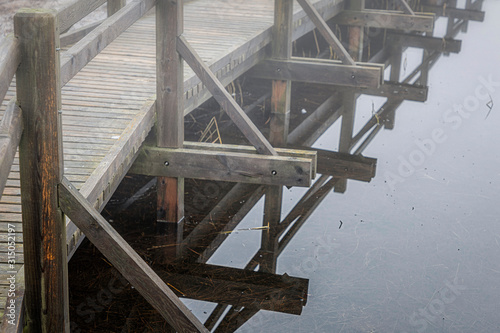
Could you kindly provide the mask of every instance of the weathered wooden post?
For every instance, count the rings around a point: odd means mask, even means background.
[[[356,61],[362,61],[363,52],[364,44],[363,46],[364,34],[364,27],[360,26],[349,26],[349,52],[352,58]],[[365,9],[365,0],[351,0],[347,5],[347,9],[360,11]]]
[[[107,13],[108,17],[111,16],[117,12],[126,5],[126,0],[108,0],[107,3]]]
[[[263,229],[262,235],[261,248],[263,259],[261,263],[261,270],[267,272],[275,272],[278,246],[277,231],[281,218],[283,191],[283,186],[268,186],[266,190],[264,212],[264,226],[268,226],[268,229]],[[291,95],[291,81],[273,80],[272,84],[271,107],[270,134],[269,142],[275,146],[286,146],[289,128],[290,107]],[[291,58],[292,52],[293,4],[293,0],[275,0],[273,40],[272,45],[272,59],[287,60]]]
[[[391,50],[391,64],[390,77],[390,81],[396,83],[400,82],[402,59],[403,48],[400,42],[394,42],[395,44],[390,46]],[[389,111],[384,121],[384,125],[385,129],[389,129],[390,130],[394,128],[396,112],[396,108],[392,108],[394,109]]]
[[[26,9],[18,12],[14,18],[15,33],[19,40],[21,59],[21,63],[17,71],[17,98],[23,113],[24,130],[20,143],[20,168],[25,270],[25,332],[69,332],[67,264],[65,221],[58,204],[58,185],[62,177],[63,167],[61,123],[61,109],[59,67],[59,31],[56,11]]]
[[[165,148],[182,148],[184,141],[184,115],[183,94],[184,90],[183,71],[183,61],[177,51],[177,37],[183,33],[183,0],[158,0],[156,7],[156,36],[157,92],[156,106],[157,114],[157,146]],[[168,243],[173,244],[179,244],[181,240],[184,220],[184,178],[158,177],[157,186],[157,221],[159,232],[168,235]],[[165,160],[165,167],[168,168],[169,162]]]

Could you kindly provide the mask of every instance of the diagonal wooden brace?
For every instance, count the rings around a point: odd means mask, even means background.
[[[179,299],[169,287],[158,276],[136,252],[80,193],[67,179],[63,178],[59,186],[59,203],[62,210],[121,273],[167,321],[171,325],[179,332],[209,332],[204,326]]]
[[[348,52],[343,46],[339,40],[332,31],[322,17],[311,3],[309,0],[296,0],[301,6],[315,25],[318,30],[329,44],[335,51],[337,53],[343,64],[355,66],[356,64]]]
[[[241,108],[234,100],[226,90],[222,84],[216,77],[210,69],[191,46],[187,40],[183,36],[179,36],[177,40],[177,50],[186,62],[193,70],[207,88],[232,120],[259,153],[264,154],[277,156],[278,154],[269,142]]]

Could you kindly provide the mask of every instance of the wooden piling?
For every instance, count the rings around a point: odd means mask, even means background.
[[[352,58],[356,61],[362,61],[364,44],[363,46],[364,34],[364,27],[360,26],[349,26],[349,52]],[[347,5],[348,9],[361,11],[361,10],[365,9],[365,0],[350,0]]]
[[[20,168],[25,270],[25,325],[25,332],[69,332],[67,264],[65,221],[58,204],[58,187],[63,171],[61,121],[60,79],[59,74],[59,29],[56,11],[25,9],[18,12],[14,18],[15,33],[19,40],[21,59],[21,64],[17,71],[17,92],[18,102],[22,110],[24,130],[20,143]]]
[[[183,93],[184,89],[183,74],[183,62],[177,51],[177,37],[183,33],[183,0],[173,1],[161,0],[156,4],[156,48],[157,96],[156,104],[157,116],[157,147],[172,148],[182,148],[184,140],[184,116]],[[170,235],[168,242],[180,243],[182,236],[184,213],[184,178],[158,177],[157,188],[157,220],[159,232]],[[165,167],[168,167],[168,161],[165,161]]]
[[[400,82],[401,71],[402,61],[402,56],[403,49],[400,43],[396,43],[391,46],[391,64],[390,77],[390,81],[396,83]],[[394,128],[395,120],[396,109],[389,112],[384,120],[384,128],[391,130]]]

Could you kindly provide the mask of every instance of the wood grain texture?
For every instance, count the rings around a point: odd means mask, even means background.
[[[400,30],[406,30],[426,32],[432,32],[434,27],[434,15],[423,15],[425,14],[412,15],[390,12],[374,11],[368,10],[358,11],[346,10],[336,16],[333,20],[335,23],[345,25],[360,26],[370,28],[376,28]]]
[[[30,332],[69,332],[69,309],[65,227],[57,199],[57,187],[63,171],[61,138],[60,98],[59,57],[58,51],[59,43],[56,12],[47,10],[21,10],[14,16],[14,27],[20,43],[21,63],[16,74],[18,102],[23,109],[23,122],[25,130],[20,143],[20,164],[24,249],[26,268],[25,272],[26,300],[26,329]]]
[[[106,0],[78,0],[72,2],[68,4],[64,7],[59,10],[58,15],[59,28],[60,32],[65,32],[76,23],[99,7],[105,3],[106,3]]]
[[[20,59],[19,44],[17,39],[13,35],[9,35],[2,39],[0,43],[0,101],[4,99],[6,93],[16,72],[17,68],[20,63]]]
[[[0,199],[3,191],[13,163],[20,140],[23,129],[22,112],[20,108],[13,99],[8,105],[0,124]]]
[[[60,205],[65,214],[69,216],[91,241],[122,274],[168,322],[172,326],[179,332],[209,332],[161,279],[147,264],[92,206],[71,184],[68,180],[64,179],[59,187]]]

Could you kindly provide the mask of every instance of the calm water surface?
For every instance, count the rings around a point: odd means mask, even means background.
[[[376,178],[370,183],[349,181],[346,194],[331,193],[314,213],[279,258],[277,273],[310,279],[308,301],[301,316],[261,311],[237,332],[500,332],[498,309],[500,297],[500,136],[497,129],[500,119],[500,20],[500,1],[486,0],[483,9],[487,16],[484,23],[470,22],[468,33],[457,36],[463,43],[461,53],[441,58],[431,71],[428,102],[422,103],[406,102],[398,109],[395,130],[381,132],[363,154],[378,159]],[[208,263],[244,267],[259,247],[260,231],[233,233]],[[370,118],[373,104],[377,109],[385,100],[363,95],[358,102],[356,130]],[[261,225],[263,205],[262,200],[237,228],[257,227]],[[336,149],[339,125],[331,128],[314,146],[326,149]],[[306,190],[294,188],[285,192],[283,218]],[[401,73],[410,73],[422,56],[421,50],[411,49],[406,52],[407,66]],[[202,319],[214,305],[186,300],[195,313]],[[439,20],[436,36],[446,23]],[[491,114],[488,105],[491,96],[493,103]],[[463,105],[462,111],[453,107]],[[493,83],[485,87],[484,81]]]

